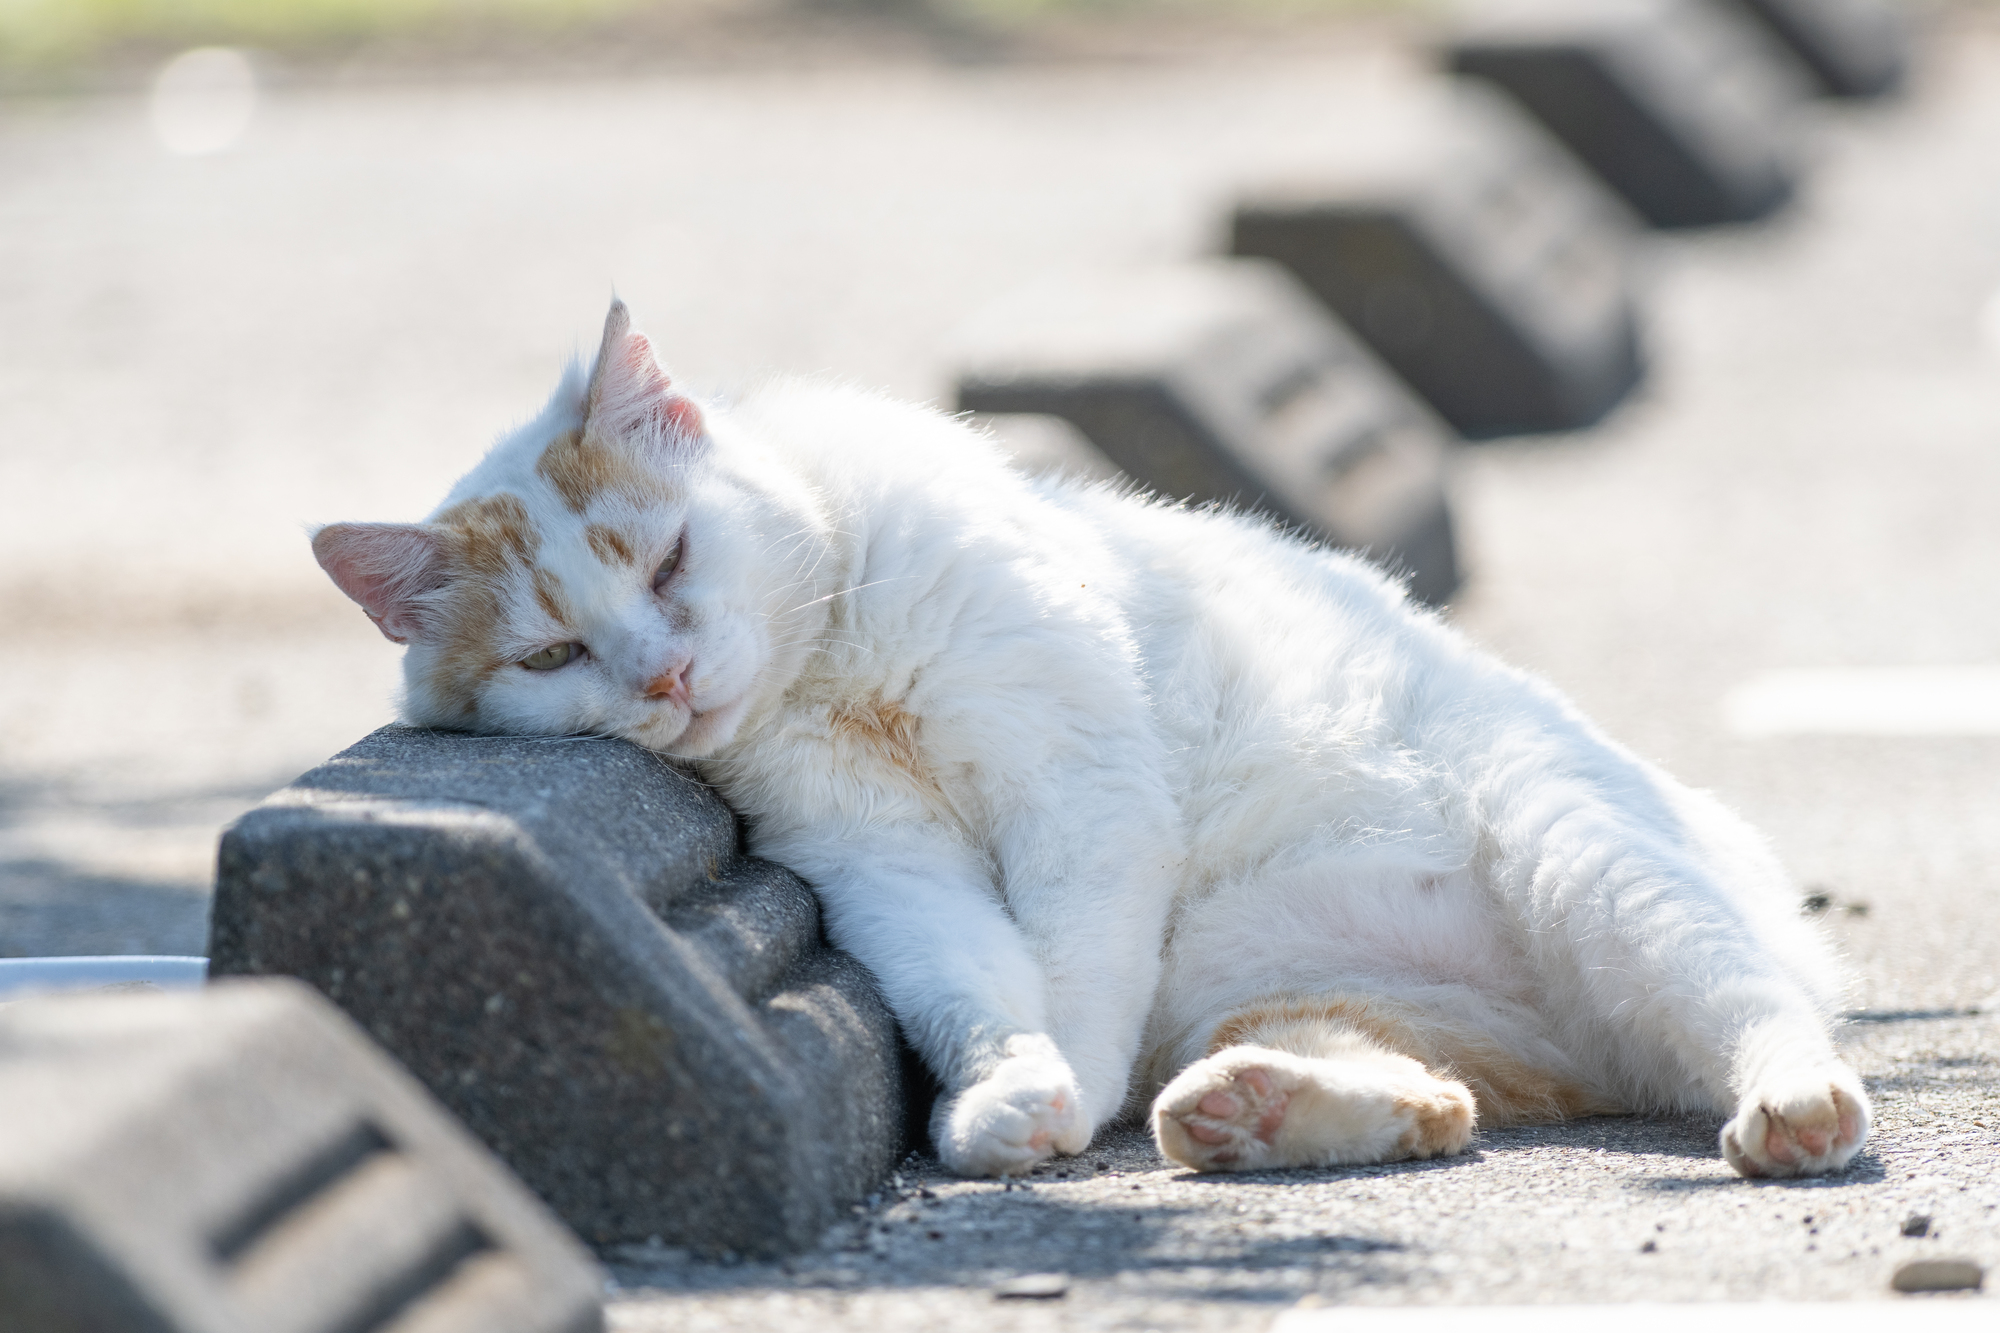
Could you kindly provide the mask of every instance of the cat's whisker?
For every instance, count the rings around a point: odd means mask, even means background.
[[[802,645],[813,645],[822,649],[837,647],[847,650],[872,654],[876,651],[873,646],[861,641],[836,639],[829,636],[815,635],[807,635],[772,644],[772,651],[776,652]]]
[[[919,577],[917,574],[875,580],[848,588],[842,589],[792,608],[780,614],[788,614],[864,590],[868,588],[899,581],[908,581]]]

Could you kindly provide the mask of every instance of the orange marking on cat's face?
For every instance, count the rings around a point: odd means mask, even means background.
[[[452,534],[448,550],[457,572],[489,577],[502,576],[510,567],[530,561],[540,544],[540,535],[520,498],[507,492],[465,501],[440,514],[434,522]]]
[[[596,440],[587,440],[581,429],[574,429],[560,436],[545,449],[536,464],[536,470],[553,488],[572,512],[581,514],[608,485],[616,471],[614,458],[610,450]]]
[[[537,565],[532,571],[532,583],[537,602],[544,614],[561,626],[568,627],[574,626],[576,619],[570,608],[560,580],[552,573]]]
[[[662,495],[665,488],[663,482],[639,463],[627,450],[582,429],[567,431],[545,448],[536,465],[536,472],[548,482],[572,513],[583,514],[598,497],[616,494],[642,501]]]
[[[523,502],[513,494],[501,493],[462,502],[439,515],[433,522],[445,530],[450,575],[449,596],[441,601],[440,650],[432,677],[433,692],[448,710],[464,718],[475,715],[480,687],[502,665],[494,648],[494,635],[504,619],[509,585],[521,570],[530,569],[542,539]]]
[[[1523,1059],[1474,1026],[1430,1013],[1417,1006],[1374,997],[1332,996],[1276,996],[1231,1013],[1214,1031],[1209,1042],[1209,1054],[1238,1045],[1260,1046],[1312,1057],[1328,1054],[1328,1046],[1346,1034],[1357,1034],[1383,1049],[1415,1060],[1439,1078],[1462,1082],[1474,1095],[1479,1122],[1496,1126],[1547,1123],[1623,1110],[1609,1099],[1578,1082]]]
[[[608,566],[629,565],[634,561],[633,546],[624,535],[614,528],[601,524],[589,524],[584,531],[586,541],[593,553],[600,562]]]

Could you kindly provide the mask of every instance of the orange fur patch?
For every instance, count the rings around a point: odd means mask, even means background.
[[[463,502],[440,514],[434,523],[444,530],[451,577],[448,597],[441,602],[445,613],[440,654],[432,683],[435,694],[455,713],[468,717],[475,713],[479,688],[502,664],[495,655],[492,635],[503,617],[505,588],[517,571],[531,568],[541,537],[518,496],[502,493]]]
[[[532,571],[533,585],[538,604],[546,615],[564,627],[573,626],[575,618],[567,602],[560,580],[544,568],[537,566]]]
[[[664,482],[642,466],[630,453],[582,430],[572,430],[561,435],[544,450],[536,465],[536,472],[546,480],[572,512],[582,515],[599,496],[617,494],[641,502],[664,495]]]
[[[434,523],[451,531],[450,555],[458,569],[486,576],[497,576],[516,564],[529,562],[540,545],[540,535],[528,514],[525,504],[514,494],[500,493],[460,503],[438,516]]]
[[[1428,1095],[1398,1097],[1394,1103],[1397,1110],[1412,1113],[1413,1123],[1399,1141],[1398,1148],[1409,1156],[1421,1159],[1458,1153],[1466,1146],[1475,1125],[1475,1103],[1464,1101],[1466,1089],[1455,1082],[1439,1086],[1436,1092]]]
[[[550,444],[537,461],[536,470],[555,490],[572,512],[582,513],[596,496],[608,486],[617,473],[617,461],[611,450],[594,440],[587,440],[583,432],[579,429],[567,432]]]
[[[1344,1037],[1357,1035],[1386,1050],[1415,1059],[1436,1076],[1465,1083],[1474,1096],[1480,1122],[1492,1126],[1550,1123],[1587,1115],[1615,1113],[1624,1109],[1590,1088],[1519,1058],[1487,1033],[1468,1024],[1426,1012],[1419,1007],[1376,998],[1332,995],[1317,997],[1280,996],[1248,1006],[1228,1016],[1210,1036],[1209,1054],[1237,1045],[1261,1046],[1311,1057],[1324,1055]]]
[[[593,553],[600,561],[608,566],[632,564],[634,558],[632,546],[620,531],[602,524],[590,524],[585,529],[585,538]]]
[[[832,712],[830,719],[836,734],[861,742],[881,759],[933,788],[937,785],[917,742],[919,719],[906,711],[897,702],[878,699],[862,705],[841,705]]]

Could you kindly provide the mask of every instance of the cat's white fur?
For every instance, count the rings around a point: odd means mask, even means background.
[[[932,1129],[945,1162],[965,1174],[1006,1174],[1085,1146],[1097,1127],[1149,1097],[1163,1150],[1202,1168],[1377,1160],[1462,1149],[1474,1114],[1535,1118],[1521,1107],[1719,1110],[1725,1154],[1746,1175],[1837,1170],[1866,1137],[1869,1103],[1828,1035],[1837,972],[1765,844],[1735,816],[1612,743],[1548,686],[1478,651],[1374,568],[1234,515],[1159,503],[1112,487],[1029,481],[965,424],[854,389],[786,383],[701,414],[671,388],[616,306],[592,378],[572,370],[540,417],[501,440],[428,525],[334,525],[315,540],[327,569],[408,651],[405,715],[420,723],[522,733],[614,733],[692,761],[747,819],[751,849],[802,873],[822,898],[829,937],[864,960],[945,1090]],[[654,481],[577,496],[551,480],[552,441],[626,461]],[[498,495],[531,531],[498,561],[452,525]],[[483,649],[453,609],[475,579],[497,613]],[[536,650],[573,640],[589,655],[554,672],[515,665]],[[641,547],[626,565],[602,554],[605,527]],[[650,576],[685,531],[683,561],[656,593]]]

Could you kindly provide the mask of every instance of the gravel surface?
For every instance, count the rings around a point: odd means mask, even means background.
[[[312,519],[413,517],[551,382],[558,360],[591,335],[614,283],[695,383],[727,386],[768,370],[827,370],[922,398],[944,394],[950,331],[976,304],[1055,267],[1190,253],[1208,244],[1232,180],[1311,156],[1354,125],[1325,108],[1388,96],[1419,67],[1406,50],[1375,40],[1106,65],[868,66],[561,83],[279,89],[235,152],[194,160],[162,154],[131,98],[0,105],[0,610],[17,629],[16,666],[0,678],[0,954],[198,948],[216,828],[239,809],[386,718],[395,658],[312,567],[300,529]],[[1483,1135],[1465,1159],[1385,1168],[1205,1180],[1165,1167],[1133,1130],[1015,1186],[945,1180],[925,1158],[819,1249],[784,1266],[703,1264],[643,1250],[618,1256],[614,1328],[1261,1327],[1290,1303],[1884,1298],[1900,1260],[1967,1255],[1993,1267],[2000,1111],[1992,1009],[2000,1001],[2000,739],[1741,738],[1724,726],[1726,691],[1766,668],[2000,663],[2000,340],[1981,341],[1981,310],[2000,286],[2000,29],[1963,15],[1932,35],[1913,98],[1817,113],[1808,189],[1771,225],[1660,239],[1653,247],[1653,376],[1632,403],[1588,435],[1486,445],[1463,456],[1456,485],[1471,579],[1452,615],[1476,637],[1569,690],[1612,731],[1766,827],[1855,967],[1848,1045],[1878,1100],[1878,1136],[1847,1176],[1799,1185],[1735,1180],[1704,1121],[1608,1119]],[[996,1294],[1004,1283],[1041,1273],[1064,1294]]]

